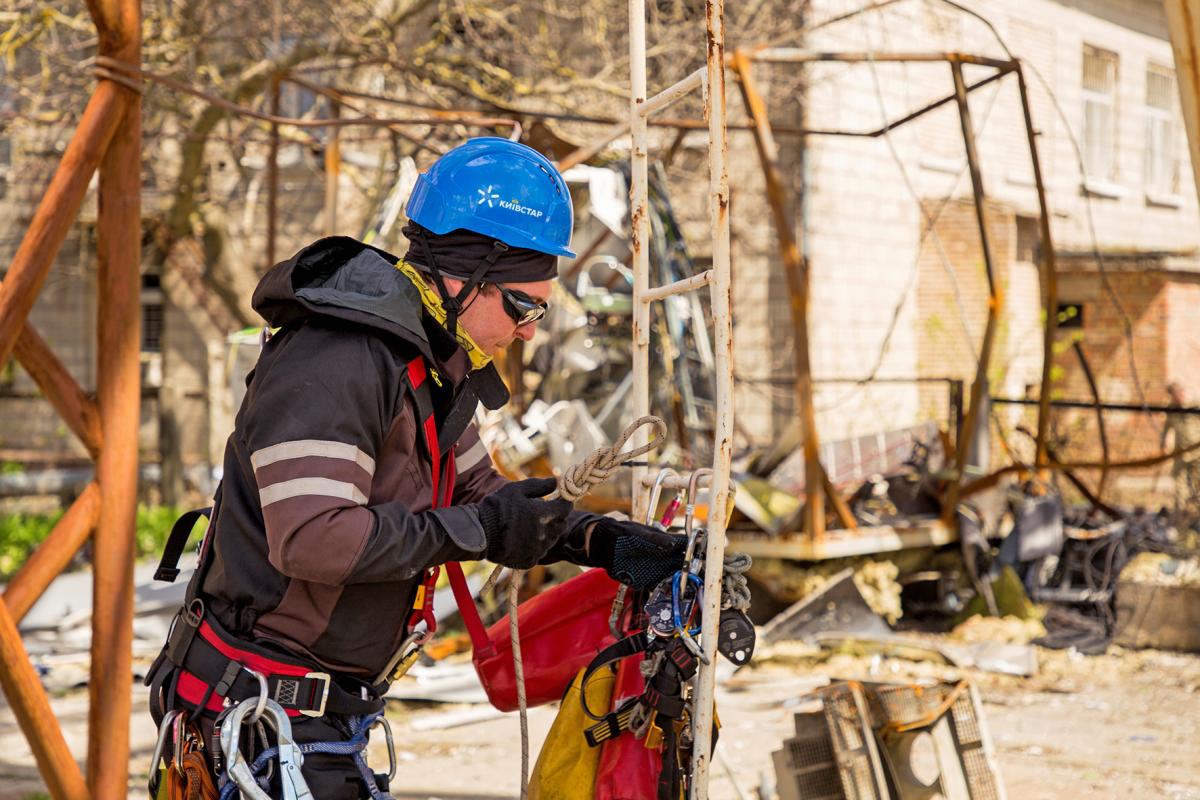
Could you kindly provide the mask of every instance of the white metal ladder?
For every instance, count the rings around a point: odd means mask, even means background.
[[[701,640],[707,663],[701,665],[696,681],[693,731],[692,798],[707,799],[715,678],[717,633],[726,538],[726,511],[730,494],[733,423],[732,331],[728,187],[723,0],[706,0],[707,46],[705,66],[652,97],[647,98],[645,0],[630,0],[631,148],[631,200],[633,287],[633,379],[634,419],[649,414],[649,335],[651,302],[706,286],[710,288],[714,335],[715,394],[713,463],[709,507]],[[709,193],[713,264],[710,270],[660,287],[649,287],[649,248],[647,122],[650,115],[664,109],[698,88],[702,91],[709,138]],[[647,513],[648,491],[652,483],[647,466],[633,468],[633,518],[642,520]],[[667,481],[665,488],[685,488],[689,479],[687,475]],[[645,441],[643,433],[639,433],[635,445]]]

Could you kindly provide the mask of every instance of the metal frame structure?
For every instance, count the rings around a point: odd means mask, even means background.
[[[141,10],[139,0],[88,0],[87,6],[98,33],[97,85],[0,286],[0,364],[13,354],[96,462],[96,476],[8,585],[0,602],[0,684],[31,748],[44,781],[55,800],[127,796],[132,663],[133,568],[140,387],[140,179],[141,83],[121,73],[139,74],[141,51]],[[86,777],[70,752],[18,632],[17,624],[93,531],[94,555],[89,725]],[[98,267],[97,391],[95,399],[87,395],[26,319],[86,196],[92,176],[99,170],[97,239]]]
[[[808,338],[809,271],[802,244],[798,245],[789,220],[793,218],[776,162],[776,149],[765,107],[751,74],[751,62],[802,64],[822,62],[863,63],[944,63],[949,65],[954,92],[871,131],[809,129],[806,134],[876,138],[953,101],[957,106],[970,176],[988,290],[988,304],[984,336],[960,434],[954,450],[954,475],[945,492],[941,527],[949,526],[962,493],[966,462],[985,398],[986,378],[1004,295],[995,277],[994,258],[985,219],[986,196],[968,101],[969,93],[1013,73],[1017,77],[1038,202],[1041,240],[1039,269],[1045,318],[1042,378],[1038,409],[1035,466],[1039,471],[1051,467],[1045,442],[1050,410],[1050,378],[1057,325],[1057,279],[1048,208],[1027,90],[1019,59],[998,59],[956,52],[934,53],[815,52],[796,48],[765,48],[736,52],[731,63],[739,78],[746,109],[754,123],[756,146],[765,176],[783,262],[788,273],[796,352],[796,399],[804,436],[807,494],[805,527],[810,546],[819,548],[825,529],[822,492],[830,498],[845,527],[856,527],[821,463],[815,421]],[[994,74],[968,85],[962,72],[965,64],[994,68]]]

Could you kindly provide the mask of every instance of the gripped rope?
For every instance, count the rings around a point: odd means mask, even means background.
[[[627,426],[612,446],[599,448],[582,461],[570,467],[558,481],[558,488],[544,499],[551,500],[561,498],[573,503],[582,497],[593,487],[607,480],[624,464],[657,448],[665,442],[667,430],[664,420],[656,416],[646,415]],[[523,666],[520,648],[518,621],[518,590],[524,571],[513,569],[508,584],[509,625],[520,722],[522,751],[521,800],[528,800],[529,763],[528,716]],[[638,429],[647,425],[655,427],[655,436],[649,442],[625,452],[620,451]],[[492,589],[504,567],[497,567],[485,583],[482,592]]]

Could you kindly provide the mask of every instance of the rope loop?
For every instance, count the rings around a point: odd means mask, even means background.
[[[136,66],[120,60],[101,55],[95,57],[94,62],[93,73],[97,79],[111,81],[119,84],[140,95],[144,93],[143,79],[141,70]]]
[[[582,497],[594,486],[606,481],[624,464],[657,448],[666,441],[667,429],[664,421],[657,416],[647,415],[636,420],[625,429],[611,447],[599,448],[585,459],[569,468],[559,480],[558,491],[547,499],[558,497],[573,503]],[[638,429],[651,425],[654,429],[654,437],[651,441],[625,452],[621,450]]]

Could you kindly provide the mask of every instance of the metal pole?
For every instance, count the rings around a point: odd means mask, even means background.
[[[11,263],[0,285],[0,364],[7,361],[31,309],[62,244],[73,224],[85,197],[92,177],[121,119],[125,104],[121,94],[129,91],[111,81],[101,81],[96,87]]]
[[[101,491],[93,480],[75,500],[47,537],[29,557],[5,587],[3,599],[14,621],[19,622],[51,583],[63,570],[93,531],[98,521]]]
[[[752,63],[744,51],[738,50],[732,59],[745,105],[754,125],[754,138],[765,181],[768,199],[774,220],[781,259],[788,280],[794,342],[796,411],[801,425],[805,458],[805,530],[814,541],[819,541],[825,533],[824,498],[829,497],[844,527],[857,529],[857,523],[847,505],[830,481],[820,460],[819,439],[815,417],[807,317],[810,292],[809,271],[800,251],[800,245],[794,233],[794,217],[778,166],[777,152],[765,104],[753,80]]]
[[[79,385],[34,328],[26,321],[16,343],[14,354],[63,421],[81,441],[93,459],[98,458],[102,441],[99,413],[94,400]]]
[[[88,800],[88,789],[81,772],[70,752],[33,664],[24,648],[17,626],[4,603],[0,601],[0,682],[13,714],[26,738],[43,779],[53,800]],[[127,695],[130,690],[128,682],[122,686]],[[120,797],[125,797],[124,788]]]
[[[704,101],[705,115],[709,123],[709,148],[710,178],[709,191],[713,262],[710,290],[714,330],[715,402],[715,435],[713,469],[710,491],[701,641],[708,663],[702,664],[696,679],[693,730],[692,796],[697,800],[707,800],[716,669],[718,656],[716,650],[726,539],[726,511],[730,497],[730,478],[733,430],[733,355],[731,298],[728,151],[723,14],[723,0],[708,0],[706,4],[707,42],[707,72]]]
[[[266,267],[273,266],[276,260],[277,238],[277,219],[279,180],[278,157],[280,142],[279,125],[273,121],[270,125],[270,134],[267,173],[268,192],[267,215]],[[270,88],[270,113],[273,118],[279,116],[281,76],[276,74],[271,77]]]
[[[1035,465],[1041,468],[1048,463],[1046,444],[1050,413],[1051,392],[1050,387],[1057,327],[1058,290],[1055,253],[1050,228],[1050,218],[1029,100],[1023,73],[1018,62],[1016,72],[1038,201],[1041,241],[1040,266],[1044,308],[1046,317],[1043,345],[1043,360],[1036,440]]]
[[[101,488],[99,518],[94,537],[93,608],[87,780],[94,798],[124,798],[128,790],[132,665],[133,574],[140,396],[141,128],[141,94],[126,91],[124,118],[100,165],[97,232],[98,277],[97,282],[97,399],[104,443],[97,464],[97,482]],[[139,0],[111,0],[113,30],[100,31],[100,53],[137,67],[141,63],[141,13]]]
[[[337,231],[337,210],[341,163],[339,135],[340,127],[332,126],[327,131],[327,140],[324,155],[325,179],[325,195],[324,214],[326,235],[335,235]],[[330,116],[335,119],[341,116],[341,103],[330,97]]]
[[[647,119],[641,112],[647,97],[645,0],[629,0],[631,97],[630,114],[630,128],[632,141],[631,158],[630,216],[631,222],[631,263],[634,274],[632,335],[633,407],[632,418],[637,419],[650,414],[649,379],[649,344],[650,308],[642,299],[649,287],[649,252],[650,222],[648,216],[648,178]],[[645,519],[648,496],[642,484],[649,468],[634,466],[632,470],[632,501],[633,519]],[[647,433],[642,427],[635,435],[634,448],[646,442]]]
[[[948,525],[954,518],[964,475],[964,470],[980,419],[980,410],[984,404],[983,394],[987,381],[987,374],[999,315],[1003,300],[994,272],[994,261],[986,222],[985,207],[986,197],[978,157],[961,62],[950,61],[965,148],[972,184],[977,221],[989,294],[988,308],[984,336],[961,435],[956,447],[955,458],[955,472],[948,487],[942,518]]]

